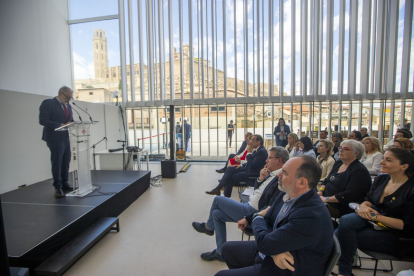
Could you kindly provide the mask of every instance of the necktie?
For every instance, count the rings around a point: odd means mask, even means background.
[[[67,122],[68,121],[70,116],[69,112],[65,104],[62,104],[65,114]]]

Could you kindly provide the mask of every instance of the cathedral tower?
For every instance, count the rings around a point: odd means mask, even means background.
[[[106,78],[105,73],[105,69],[108,68],[107,47],[107,40],[105,35],[105,31],[101,29],[94,29],[93,44],[94,61],[95,73],[95,78]]]

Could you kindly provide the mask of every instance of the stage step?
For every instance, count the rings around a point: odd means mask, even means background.
[[[108,232],[112,230],[119,232],[119,219],[112,217],[103,217],[79,235],[34,269],[35,275],[61,275],[65,272],[90,249]]]

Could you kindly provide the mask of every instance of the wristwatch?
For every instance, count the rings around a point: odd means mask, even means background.
[[[374,212],[372,212],[370,213],[372,217],[373,217],[375,222],[378,222],[376,213]]]
[[[327,203],[329,200],[329,196],[328,196],[325,198]]]

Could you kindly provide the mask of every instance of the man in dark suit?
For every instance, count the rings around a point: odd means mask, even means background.
[[[70,144],[68,132],[67,130],[61,131],[55,131],[56,128],[73,121],[72,109],[69,103],[73,96],[73,91],[69,88],[65,86],[59,89],[58,96],[51,99],[47,99],[43,101],[39,109],[39,123],[44,126],[42,140],[46,141],[51,153],[51,158],[53,181],[54,179],[53,185],[55,189],[55,197],[59,198],[65,196],[62,190],[70,190],[74,189],[68,184],[68,179],[69,165],[71,157]]]
[[[247,146],[247,142],[250,141],[250,136],[251,138],[252,134],[251,132],[247,132],[245,135],[245,138],[241,146],[236,154],[233,154],[233,153],[229,155],[225,166],[224,168],[215,171],[219,173],[224,173],[226,171],[228,164],[229,160],[235,157],[236,156],[241,154],[245,150]]]
[[[240,165],[228,167],[219,184],[217,187],[210,191],[205,192],[211,195],[220,195],[220,189],[224,186],[224,196],[230,197],[235,182],[245,181],[247,185],[252,186],[254,185],[254,181],[249,178],[250,175],[259,175],[260,171],[265,164],[266,160],[268,156],[267,150],[263,147],[263,140],[262,136],[258,135],[254,135],[250,141],[251,145],[253,149],[252,152],[246,155],[246,159],[247,163]]]
[[[274,147],[269,150],[269,156],[264,167],[260,172],[260,176],[256,180],[254,192],[248,199],[248,202],[242,203],[230,198],[218,196],[214,199],[213,203],[210,209],[210,214],[206,223],[193,222],[193,228],[197,231],[211,236],[215,234],[217,249],[206,253],[201,254],[201,258],[207,261],[211,261],[215,260],[224,261],[221,255],[221,247],[226,241],[226,222],[238,222],[244,217],[263,209],[270,205],[270,201],[274,201],[280,192],[278,188],[277,174],[280,172],[283,165],[289,158],[289,153],[285,148],[279,147]]]
[[[295,275],[299,276],[318,275],[323,275],[326,266],[333,247],[333,227],[329,212],[318,196],[315,190],[321,174],[321,170],[315,158],[305,155],[291,159],[282,167],[282,171],[279,175],[279,188],[282,192],[275,201],[271,207],[257,213],[253,217],[252,226],[256,241],[241,241],[225,243],[222,248],[222,254],[230,270],[219,271],[215,276],[232,275]]]
[[[187,151],[188,147],[188,143],[191,136],[191,127],[189,123],[188,125],[186,118],[184,121],[184,125],[183,125],[181,127],[180,132],[182,135],[182,143],[185,143],[185,151]],[[183,126],[184,126],[184,133],[183,132]]]

